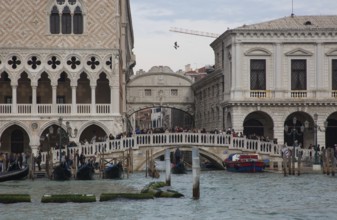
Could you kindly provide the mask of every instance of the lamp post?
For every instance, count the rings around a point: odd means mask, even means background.
[[[314,164],[319,164],[318,153],[319,147],[317,141],[317,136],[318,130],[322,132],[325,132],[327,127],[328,127],[328,121],[325,120],[324,123],[324,127],[325,129],[323,130],[317,125],[318,115],[316,112],[314,115],[314,148],[315,152],[314,159]]]
[[[294,176],[295,172],[294,165],[295,163],[295,147],[298,146],[297,140],[296,139],[296,135],[303,135],[304,129],[309,127],[309,122],[307,121],[304,122],[304,127],[303,124],[300,128],[300,132],[298,131],[296,127],[297,119],[296,117],[293,117],[292,123],[293,121],[293,126],[289,133],[289,129],[288,125],[285,125],[284,129],[287,135],[292,136],[293,140],[293,150],[292,155],[293,173]]]

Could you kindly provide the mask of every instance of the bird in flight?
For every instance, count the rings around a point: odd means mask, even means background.
[[[177,42],[174,43],[174,48],[177,49],[179,48],[179,44],[178,46]]]

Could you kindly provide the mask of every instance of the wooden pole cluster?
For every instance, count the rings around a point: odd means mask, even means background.
[[[194,147],[193,146],[192,153],[192,166],[193,184],[193,199],[199,200],[198,199],[200,198],[200,163],[199,152],[198,148]]]
[[[287,174],[291,175],[295,175],[296,168],[295,167],[295,159],[296,161],[295,155],[295,151],[292,151],[291,154],[291,159],[289,156],[288,158],[286,154],[283,154],[283,170],[284,176],[287,176]],[[302,151],[298,151],[297,169],[297,172],[298,176],[301,174],[301,170],[302,166],[301,161],[302,163],[302,155],[303,155]]]

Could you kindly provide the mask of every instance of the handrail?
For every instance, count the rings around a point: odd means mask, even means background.
[[[125,151],[130,149],[138,149],[142,147],[179,147],[177,146],[186,147],[228,147],[229,150],[238,150],[238,151],[254,153],[276,157],[281,157],[281,150],[283,145],[276,144],[270,141],[269,142],[249,139],[245,137],[235,137],[232,135],[227,134],[189,133],[181,132],[183,133],[162,133],[140,134],[136,134],[131,137],[124,137],[120,139],[108,140],[101,142],[78,144],[78,146],[68,148],[70,154],[73,156],[77,149],[80,155],[82,153],[87,157],[96,156],[103,153],[112,153],[118,151]],[[59,149],[53,149],[53,161],[59,161]],[[44,161],[45,155],[43,158],[42,164]]]

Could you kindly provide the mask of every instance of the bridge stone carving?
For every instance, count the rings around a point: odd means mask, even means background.
[[[159,66],[157,67],[153,67],[147,72],[139,71],[137,75],[133,76],[127,85],[127,114],[128,116],[142,109],[157,107],[169,107],[182,110],[194,116],[194,94],[192,90],[192,79],[191,79],[179,72],[175,73],[168,67],[164,66]]]

